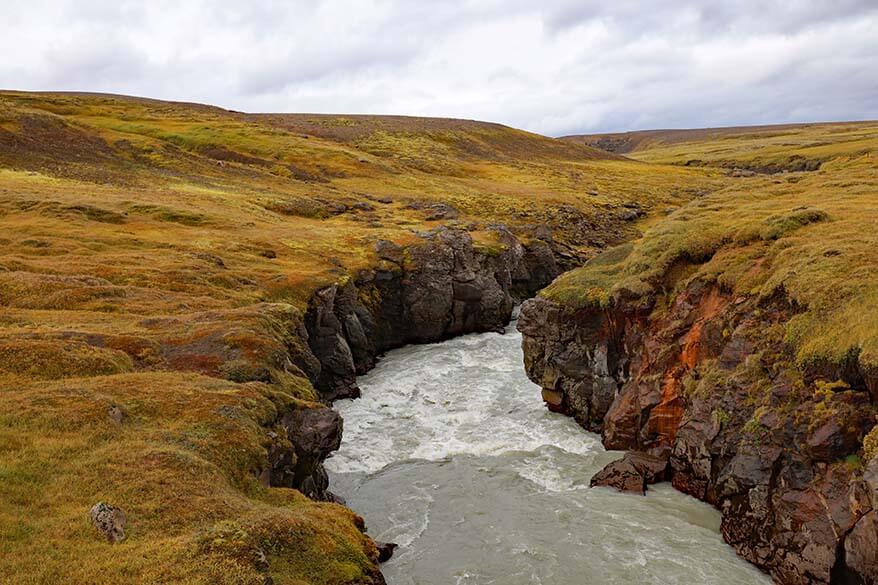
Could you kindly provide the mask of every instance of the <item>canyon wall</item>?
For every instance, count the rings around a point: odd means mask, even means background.
[[[274,341],[270,348],[258,351],[230,349],[227,341],[214,352],[225,352],[222,359],[235,368],[224,367],[236,381],[263,381],[282,385],[306,378],[312,382],[320,402],[298,401],[280,410],[278,419],[270,422],[268,467],[258,473],[270,485],[296,488],[314,499],[338,500],[330,491],[323,462],[340,444],[344,421],[329,406],[335,399],[359,396],[356,377],[370,370],[385,351],[409,343],[431,342],[467,333],[500,330],[509,322],[514,305],[551,282],[562,270],[579,261],[547,235],[531,238],[525,243],[501,226],[496,226],[496,245],[486,246],[475,243],[467,231],[443,228],[423,233],[416,243],[403,247],[384,240],[377,243],[378,265],[316,292],[304,316],[270,305],[263,307],[264,319],[270,326],[261,331],[260,342]]]
[[[722,535],[742,556],[768,572],[780,583],[878,583],[878,460],[864,453],[863,441],[876,422],[878,383],[874,373],[860,371],[855,358],[840,366],[818,365],[800,368],[784,338],[784,324],[800,310],[782,291],[769,298],[734,296],[713,284],[695,279],[676,292],[642,297],[619,298],[609,307],[576,308],[544,298],[529,300],[522,308],[518,326],[522,333],[527,373],[540,386],[548,408],[574,417],[586,429],[600,433],[607,448],[632,451],[597,475],[592,483],[642,492],[647,483],[670,479],[677,489],[717,506],[722,512]]]
[[[499,330],[508,323],[515,303],[531,296],[561,272],[565,259],[553,251],[552,240],[533,239],[525,244],[504,228],[495,228],[499,244],[494,247],[477,246],[467,231],[443,228],[423,234],[422,242],[404,248],[387,241],[379,241],[375,248],[380,259],[377,268],[360,271],[355,277],[317,292],[305,317],[309,345],[321,366],[310,374],[322,398],[327,401],[357,396],[356,376],[372,369],[378,356],[389,349],[412,343],[433,342],[467,333]]]

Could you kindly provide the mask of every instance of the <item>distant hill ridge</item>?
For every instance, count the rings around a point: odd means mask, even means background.
[[[559,139],[593,147],[613,153],[625,154],[657,147],[683,143],[708,141],[726,139],[764,138],[774,135],[782,135],[811,128],[841,127],[869,123],[869,121],[844,121],[840,122],[823,122],[721,127],[682,129],[657,129],[639,130],[611,133],[581,134],[563,136]]]

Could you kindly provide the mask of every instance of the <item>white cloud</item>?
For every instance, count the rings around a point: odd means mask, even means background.
[[[490,120],[549,134],[604,130],[843,119],[878,118],[878,5],[872,0],[791,0],[769,3],[754,0],[724,1],[545,0],[539,3],[526,0],[336,0],[287,2],[79,0],[5,1],[0,29],[0,86],[19,89],[104,91],[210,103],[241,110],[382,113],[463,117]]]

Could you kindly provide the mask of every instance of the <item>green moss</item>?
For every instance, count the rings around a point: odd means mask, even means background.
[[[223,378],[240,383],[255,381],[267,382],[271,380],[271,372],[266,366],[259,364],[255,364],[247,360],[238,359],[225,362],[220,368],[220,373]]]
[[[776,240],[795,231],[804,226],[810,224],[828,220],[829,216],[825,211],[815,208],[801,207],[784,214],[770,216],[763,221],[764,226],[760,231],[759,235],[762,240]]]
[[[725,372],[717,366],[716,360],[706,360],[699,364],[697,369],[689,372],[683,380],[682,384],[684,395],[690,398],[704,398],[715,395],[724,393],[726,372]]]
[[[582,269],[567,272],[554,281],[550,286],[540,291],[539,296],[556,301],[567,306],[580,307],[592,306],[597,307],[608,307],[611,303],[611,294],[617,284],[624,280],[627,259],[634,253],[635,244],[629,243],[612,248],[589,261]]]
[[[214,525],[198,536],[197,545],[199,554],[220,556],[254,571],[318,585],[330,585],[363,582],[374,569],[372,562],[365,554],[362,547],[356,547],[341,534],[335,535],[322,534],[313,523],[295,516],[278,511],[271,514],[261,515],[246,523],[227,521]],[[320,511],[328,517],[336,511],[328,506]]]
[[[105,223],[116,224],[121,224],[125,223],[126,219],[124,215],[116,212],[104,209],[91,205],[80,204],[71,206],[67,209],[71,211],[79,213],[89,220]]]
[[[271,369],[271,381],[278,386],[285,392],[298,399],[310,401],[314,401],[318,400],[317,394],[311,383],[306,377],[292,374],[283,370]]]
[[[716,425],[720,427],[724,427],[728,424],[731,419],[730,415],[726,411],[722,409],[716,409],[712,411],[712,417]]]
[[[863,468],[863,462],[857,454],[852,454],[845,457],[844,462],[845,467],[852,473],[861,471]]]
[[[91,346],[82,342],[67,340],[22,340],[0,342],[0,374],[4,373],[16,376],[46,379],[54,379],[66,377],[103,376],[131,371],[133,364],[131,357],[121,351]]]
[[[866,463],[873,461],[878,457],[878,424],[865,436],[863,443],[864,458],[863,458]]]
[[[159,221],[177,223],[189,226],[199,226],[205,224],[207,219],[203,214],[191,212],[185,210],[153,205],[134,205],[129,208],[132,213],[142,214],[151,216]]]
[[[815,383],[815,396],[819,397],[824,400],[832,398],[833,393],[841,391],[850,390],[850,385],[846,382],[842,380],[829,381],[821,380],[817,380]]]
[[[760,420],[769,412],[769,408],[766,406],[759,406],[753,413],[750,419],[746,422],[742,428],[743,432],[752,435],[759,435],[766,431]]]

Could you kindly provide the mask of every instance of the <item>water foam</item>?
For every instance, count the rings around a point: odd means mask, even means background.
[[[461,454],[489,456],[514,451],[532,451],[548,444],[569,452],[586,455],[599,447],[595,438],[576,429],[573,422],[547,413],[539,399],[539,388],[527,379],[519,363],[497,357],[520,352],[520,335],[509,328],[504,335],[493,333],[465,336],[437,345],[407,347],[390,354],[377,369],[358,380],[363,392],[361,399],[338,401],[335,405],[345,419],[344,440],[341,448],[327,463],[327,468],[337,473],[374,472],[395,461],[410,459],[438,460]]]

